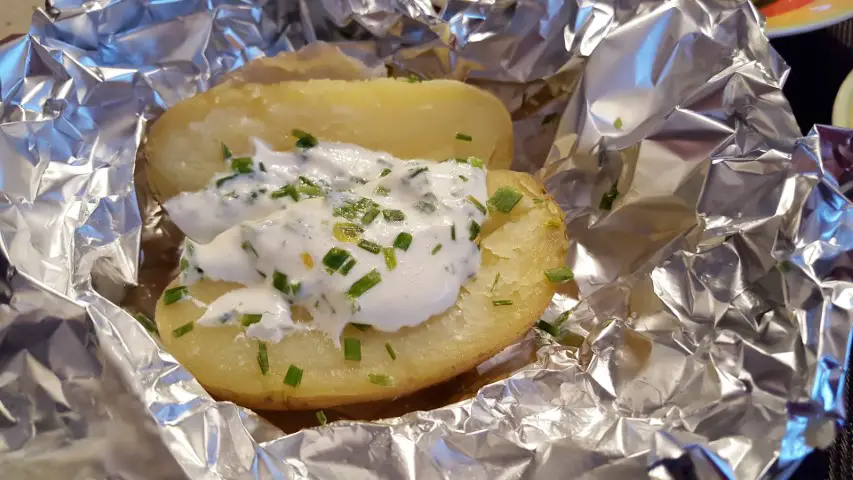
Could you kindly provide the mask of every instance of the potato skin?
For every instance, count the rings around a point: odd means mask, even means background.
[[[220,144],[225,143],[236,153],[249,153],[249,138],[255,137],[267,142],[276,150],[290,150],[297,139],[290,134],[294,128],[306,131],[323,140],[357,144],[365,148],[387,152],[398,158],[444,160],[449,158],[475,156],[484,160],[490,169],[508,169],[513,159],[513,134],[510,116],[501,101],[484,90],[453,80],[435,80],[413,83],[403,80],[381,78],[361,81],[313,80],[266,84],[233,82],[210,90],[179,103],[165,112],[151,127],[142,153],[149,161],[149,183],[159,199],[164,200],[182,191],[195,191],[203,188],[214,174],[226,169]],[[472,141],[456,140],[457,132],[472,136]]]
[[[537,321],[555,292],[555,286],[546,280],[543,271],[563,264],[568,243],[562,227],[562,212],[543,192],[541,186],[528,174],[505,171],[488,171],[487,180],[490,195],[501,186],[513,186],[525,196],[510,214],[492,213],[482,230],[482,262],[480,272],[465,284],[455,306],[419,325],[391,333],[370,330],[363,332],[348,326],[345,335],[361,338],[362,362],[344,361],[343,354],[323,333],[303,332],[286,337],[280,343],[267,345],[270,369],[267,376],[262,375],[257,362],[258,341],[234,338],[241,332],[238,327],[197,327],[190,333],[175,339],[171,333],[176,328],[199,317],[203,311],[188,300],[168,305],[158,302],[155,317],[166,349],[214,395],[251,408],[270,410],[292,410],[322,408],[398,397],[454,377],[492,356],[521,336]],[[201,281],[189,287],[192,296],[206,303],[241,285],[224,282]],[[301,386],[293,388],[283,383],[283,378],[290,364],[304,369]],[[394,386],[387,387],[371,384],[367,376],[372,373],[391,375],[395,380]],[[398,358],[392,361],[384,346],[387,341],[394,347]],[[492,299],[513,300],[511,306],[493,306]],[[492,291],[498,272],[501,277]]]

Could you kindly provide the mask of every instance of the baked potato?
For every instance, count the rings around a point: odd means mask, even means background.
[[[190,301],[165,305],[162,298],[157,304],[155,317],[165,348],[213,394],[251,408],[275,410],[320,408],[396,397],[410,393],[460,374],[495,354],[522,335],[535,324],[555,293],[555,284],[548,282],[542,271],[562,266],[567,247],[560,208],[545,196],[540,185],[527,173],[493,170],[487,173],[487,185],[490,196],[500,187],[510,186],[525,195],[509,214],[494,213],[484,224],[481,233],[482,264],[479,273],[464,285],[455,306],[417,326],[390,333],[373,330],[361,331],[348,325],[345,336],[359,338],[362,346],[361,362],[346,361],[340,349],[326,335],[316,331],[299,332],[288,335],[281,342],[267,345],[269,372],[264,376],[258,368],[258,341],[238,337],[240,327],[197,327],[189,334],[176,338],[168,333],[201,316],[204,310]],[[207,304],[241,284],[202,280],[189,286],[189,296]],[[282,379],[291,364],[304,370],[300,385],[296,389],[284,384]],[[377,385],[368,380],[371,374],[387,375],[394,378],[393,385]],[[386,342],[392,344],[397,359],[390,358],[385,348]]]

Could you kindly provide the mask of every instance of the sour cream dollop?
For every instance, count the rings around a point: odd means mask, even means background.
[[[452,159],[440,163],[423,160],[399,160],[390,155],[347,144],[319,143],[291,152],[276,152],[255,140],[255,155],[226,157],[232,172],[215,177],[203,191],[179,194],[164,204],[173,221],[187,234],[181,261],[181,282],[184,287],[205,278],[244,284],[211,303],[197,323],[204,326],[243,324],[246,336],[275,343],[291,332],[308,329],[323,331],[338,345],[341,332],[348,323],[366,324],[385,332],[419,324],[455,305],[462,284],[480,268],[480,252],[475,240],[487,215],[486,173],[479,159]],[[311,321],[293,321],[294,306],[310,313]]]

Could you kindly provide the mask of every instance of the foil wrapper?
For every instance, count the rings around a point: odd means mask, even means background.
[[[0,466],[4,478],[640,478],[785,478],[814,447],[827,447],[844,416],[842,394],[853,319],[853,239],[851,211],[852,132],[819,126],[802,140],[780,88],[788,70],[761,34],[761,19],[749,4],[732,0],[447,1],[435,6],[426,0],[214,1],[56,0],[35,13],[29,34],[0,47],[0,272]],[[508,105],[516,128],[516,169],[535,172],[563,207],[572,244],[567,260],[578,282],[556,296],[544,320],[561,322],[557,338],[535,331],[484,366],[458,402],[377,421],[344,420],[287,434],[255,413],[211,398],[121,305],[146,274],[162,276],[174,262],[176,232],[160,214],[136,171],[135,158],[147,124],[172,104],[205,89],[254,58],[294,50],[316,41],[334,42],[354,57],[387,63],[392,74],[459,78],[494,92]],[[494,379],[486,372],[495,364],[513,367]]]

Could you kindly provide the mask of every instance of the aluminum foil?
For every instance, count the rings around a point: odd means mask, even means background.
[[[206,1],[56,0],[34,14],[30,34],[0,47],[0,272],[0,470],[5,478],[601,478],[784,478],[812,448],[828,446],[844,414],[842,396],[853,309],[852,132],[819,126],[802,140],[780,88],[788,70],[763,38],[755,9],[736,0],[583,0],[447,1],[438,9],[425,0]],[[375,422],[343,421],[286,435],[251,411],[212,399],[119,304],[140,273],[175,252],[139,249],[141,240],[175,235],[149,207],[145,186],[134,181],[135,155],[148,123],[167,107],[204,89],[251,59],[294,49],[318,40],[341,43],[352,56],[385,60],[393,73],[464,79],[498,94],[514,115],[517,151],[515,168],[536,173],[564,208],[572,243],[568,259],[578,283],[556,296],[545,320],[553,321],[565,310],[558,340],[537,331],[503,354],[536,348],[536,360],[457,403]]]

